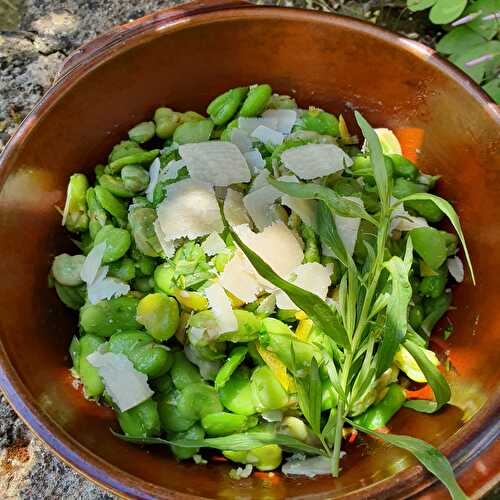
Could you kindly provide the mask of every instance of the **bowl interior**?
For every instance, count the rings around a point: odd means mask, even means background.
[[[63,251],[78,252],[63,229],[55,205],[63,205],[67,179],[75,171],[90,173],[133,124],[150,117],[153,110],[161,104],[177,109],[203,111],[207,102],[225,88],[255,82],[269,82],[275,91],[293,95],[302,106],[313,104],[344,116],[353,127],[352,109],[358,109],[376,126],[419,128],[423,132],[417,162],[425,172],[443,174],[438,190],[457,205],[473,258],[478,285],[474,288],[469,278],[455,291],[455,308],[449,315],[456,331],[443,348],[449,349],[453,369],[450,374],[455,401],[463,410],[450,406],[437,415],[427,416],[403,410],[390,426],[394,432],[409,433],[455,452],[467,444],[474,414],[494,400],[498,377],[500,320],[498,291],[500,224],[500,172],[498,160],[498,123],[486,99],[465,79],[460,79],[427,50],[362,23],[343,18],[295,11],[244,9],[197,16],[187,22],[155,28],[111,49],[91,68],[84,65],[65,78],[23,126],[3,158],[0,174],[0,337],[7,393],[13,398],[15,388],[31,424],[67,459],[95,478],[129,494],[162,496],[173,492],[210,497],[280,498],[309,495],[334,496],[358,492],[368,487],[383,488],[385,480],[415,464],[406,452],[371,443],[354,448],[342,462],[343,474],[337,481],[325,476],[319,479],[254,477],[236,483],[227,477],[228,465],[176,463],[162,447],[145,450],[116,440],[108,430],[114,418],[110,411],[85,400],[72,384],[67,349],[70,339],[77,330],[77,317],[62,306],[47,285],[50,258]],[[403,492],[415,478],[408,473],[408,483],[391,486]]]

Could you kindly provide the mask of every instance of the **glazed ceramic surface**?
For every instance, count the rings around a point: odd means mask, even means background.
[[[77,319],[46,286],[50,259],[63,251],[77,251],[60,224],[61,217],[53,206],[63,206],[68,175],[77,171],[90,173],[133,124],[149,118],[155,108],[163,104],[175,109],[204,111],[206,103],[227,87],[268,81],[276,92],[293,95],[301,105],[312,104],[345,116],[353,128],[352,109],[359,109],[374,126],[418,129],[417,163],[425,172],[443,174],[438,190],[457,206],[472,255],[478,283],[475,288],[468,277],[455,293],[455,309],[449,314],[456,331],[446,344],[436,335],[436,349],[449,350],[453,369],[450,376],[456,406],[448,406],[437,415],[421,415],[404,409],[391,424],[392,431],[414,435],[441,447],[457,467],[466,490],[477,495],[490,484],[499,468],[499,447],[489,447],[498,431],[500,344],[500,212],[499,111],[473,83],[425,47],[362,22],[343,17],[296,10],[252,7],[238,2],[205,1],[163,11],[121,27],[85,46],[70,58],[56,83],[18,129],[0,160],[0,382],[9,400],[33,430],[66,461],[94,480],[124,495],[141,497],[280,498],[355,496],[404,497],[422,490],[437,498],[445,495],[406,452],[365,440],[342,460],[342,476],[336,480],[326,476],[315,479],[256,476],[237,482],[228,479],[229,464],[213,463],[203,466],[176,462],[165,448],[143,448],[118,441],[108,430],[115,420],[110,410],[85,400],[71,383],[67,347],[77,328]]]

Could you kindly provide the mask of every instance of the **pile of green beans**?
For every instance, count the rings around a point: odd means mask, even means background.
[[[194,111],[180,112],[161,106],[147,120],[129,129],[128,137],[115,145],[103,163],[96,166],[92,177],[78,172],[69,178],[64,224],[78,247],[73,255],[57,254],[52,263],[49,280],[63,304],[79,313],[79,333],[71,341],[72,374],[80,380],[86,396],[114,407],[123,434],[139,438],[162,436],[170,440],[201,439],[276,428],[306,443],[315,441],[298,406],[297,389],[286,374],[311,366],[313,359],[321,359],[319,345],[339,367],[344,356],[330,338],[294,311],[262,308],[264,297],[245,305],[232,302],[238,325],[237,331],[224,333],[214,341],[196,338],[197,330],[213,328],[216,322],[203,291],[233,256],[236,247],[227,231],[221,234],[228,248],[211,257],[205,254],[200,244],[203,239],[182,242],[173,258],[166,258],[155,232],[156,206],[164,199],[166,184],[188,177],[186,169],[180,170],[177,179],[159,182],[149,197],[150,166],[158,160],[162,168],[178,158],[177,145],[229,138],[240,117],[258,117],[268,109],[298,109],[293,98],[274,94],[269,84],[232,88],[212,100],[204,115]],[[408,314],[410,328],[427,344],[431,331],[452,303],[446,260],[457,252],[457,237],[430,225],[395,235],[386,249],[389,255],[403,255],[406,239],[411,238],[414,250],[411,280],[413,295]],[[342,143],[337,116],[313,106],[307,110],[298,110],[299,119],[282,145],[256,144],[271,173],[282,172],[281,154],[288,149],[306,144],[338,144],[353,157],[353,165],[342,176],[334,175],[322,180],[340,196],[360,196],[368,212],[376,215],[380,207],[370,155],[351,143]],[[98,371],[86,358],[97,350],[125,356],[137,371],[145,375],[155,395],[138,405],[121,413],[107,392]],[[351,416],[359,424],[373,430],[385,427],[406,400],[400,378],[394,372],[382,376],[364,392]],[[304,263],[331,264],[331,297],[336,296],[345,267],[337,258],[324,254],[317,233],[294,212],[280,206],[281,218],[304,242]],[[130,287],[128,294],[91,303],[81,273],[87,254],[102,243],[106,244],[101,264],[107,267],[107,276]],[[422,183],[418,167],[399,154],[385,155],[386,169],[394,178],[392,194],[397,200],[411,194],[429,191],[433,183]],[[221,450],[228,460],[251,465],[264,472],[280,466],[285,449],[273,443],[247,451]],[[373,225],[362,220],[353,256],[357,265],[362,266],[376,235]],[[443,218],[441,210],[428,201],[405,201],[404,206],[410,215],[422,217],[431,225]],[[339,397],[325,367],[320,365],[322,413],[337,407]],[[200,449],[171,445],[171,452],[181,461],[200,453]],[[266,422],[269,414],[280,415],[280,424]],[[248,186],[235,186],[235,190],[248,190]],[[299,338],[298,330],[309,332]]]

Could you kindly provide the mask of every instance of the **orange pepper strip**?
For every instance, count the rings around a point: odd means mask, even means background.
[[[433,392],[429,384],[427,384],[420,389],[413,391],[405,390],[405,395],[407,399],[433,400],[435,399],[433,393]]]

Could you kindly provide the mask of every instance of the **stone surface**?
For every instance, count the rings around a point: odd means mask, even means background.
[[[0,0],[0,152],[16,126],[50,85],[57,71],[67,54],[89,39],[117,24],[124,23],[160,8],[176,4],[183,1],[141,0]],[[9,406],[4,397],[0,395],[0,498],[45,499],[110,499],[115,498],[73,471],[54,456],[31,434]],[[349,0],[337,1],[315,0],[256,0],[256,3],[321,9],[368,19],[431,44],[436,36],[435,30],[427,24],[425,16],[412,16],[402,11],[406,0]]]

